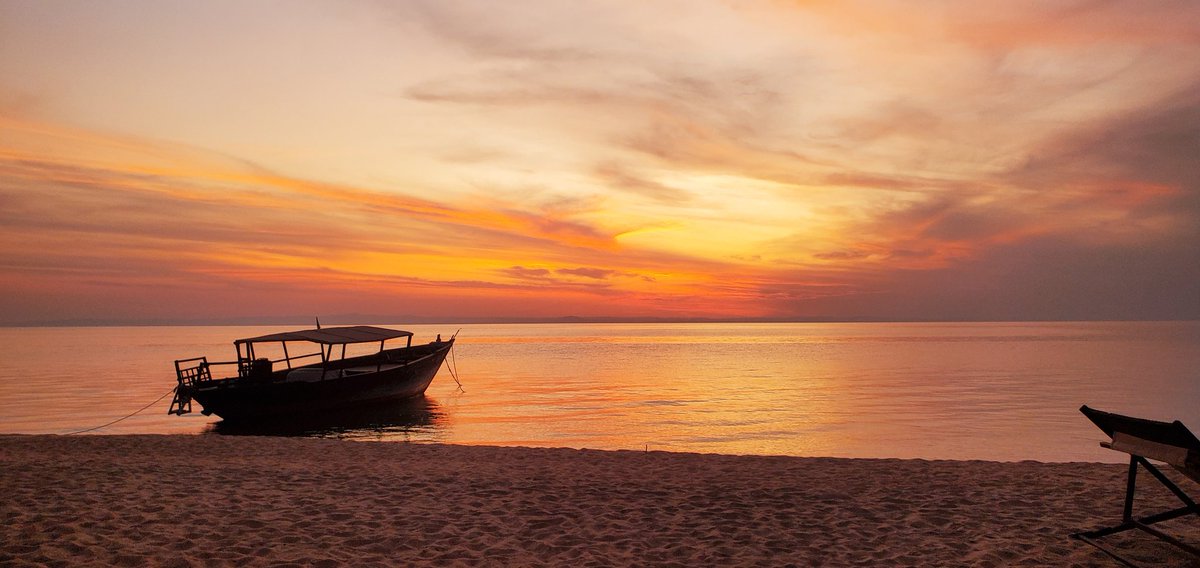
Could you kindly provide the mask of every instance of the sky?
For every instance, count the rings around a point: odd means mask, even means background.
[[[0,323],[207,321],[301,315],[363,314],[459,320],[579,317],[751,320],[1200,320],[1200,1],[588,1],[44,1],[0,0]]]

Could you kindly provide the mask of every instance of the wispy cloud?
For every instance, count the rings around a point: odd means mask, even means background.
[[[8,244],[0,255],[11,288],[32,289],[70,273],[73,279],[45,289],[86,299],[116,287],[131,287],[141,299],[163,294],[176,298],[232,285],[256,298],[281,285],[295,292],[280,296],[295,301],[299,290],[330,290],[344,294],[379,287],[367,297],[386,298],[384,287],[444,296],[502,297],[534,288],[493,279],[491,273],[522,281],[538,280],[558,286],[542,295],[576,297],[640,294],[638,287],[655,281],[652,276],[635,274],[639,266],[685,274],[692,261],[651,252],[623,251],[601,230],[552,215],[553,207],[534,214],[488,203],[486,208],[471,208],[358,188],[282,177],[254,168],[205,169],[206,163],[172,170],[154,162],[161,151],[147,148],[143,163],[78,163],[68,157],[52,160],[30,158],[15,134],[0,157],[0,203],[0,233]],[[37,310],[55,310],[44,304],[13,309],[13,318],[31,318]],[[138,302],[132,297],[109,296],[109,306],[133,309]],[[573,264],[583,257],[616,268],[583,267]],[[523,259],[551,268],[496,265]],[[405,304],[403,293],[389,303]]]
[[[74,33],[63,37],[57,5],[0,5],[0,130],[1,309],[22,320],[95,308],[168,314],[179,309],[290,311],[317,296],[407,310],[501,313],[897,318],[1200,317],[1200,178],[1195,157],[1200,144],[1200,40],[1196,2],[826,2],[422,2],[344,5],[298,3],[284,22],[268,6],[184,8],[187,18],[146,2],[139,30],[130,33],[120,10],[79,6]],[[219,33],[223,40],[202,54],[194,47]]]

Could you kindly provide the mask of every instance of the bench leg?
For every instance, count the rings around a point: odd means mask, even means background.
[[[1192,514],[1200,515],[1200,506],[1159,470],[1142,456],[1131,456],[1127,479],[1127,488],[1121,524],[1089,531],[1071,534],[1070,536],[1094,546],[1106,554],[1128,566],[1138,566],[1100,543],[1096,539],[1134,529],[1138,529],[1200,558],[1200,549],[1150,526],[1157,523]],[[1185,504],[1186,506],[1137,519],[1133,518],[1133,508],[1136,485],[1137,470],[1139,465],[1143,467]]]

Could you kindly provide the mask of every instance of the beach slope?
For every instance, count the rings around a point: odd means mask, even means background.
[[[1117,566],[1103,554],[1067,536],[1074,530],[1113,523],[1122,511],[1125,465],[1013,463],[703,455],[659,452],[510,448],[203,435],[199,436],[0,436],[0,561],[1,565],[234,566],[427,565],[611,566],[615,565],[760,566]],[[1113,541],[1146,563],[1187,566],[1189,561],[1148,537],[1119,536]],[[1172,505],[1172,496],[1146,483],[1138,506]],[[1187,537],[1197,522],[1170,527]]]

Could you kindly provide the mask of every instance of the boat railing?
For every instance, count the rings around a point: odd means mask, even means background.
[[[292,368],[291,362],[303,359],[315,357],[321,357],[323,353],[317,352],[308,354],[293,356],[286,356],[280,359],[272,360],[272,363],[283,363],[287,364],[288,368]]]
[[[209,369],[210,364],[205,357],[185,359],[175,361],[175,367],[179,384],[183,386],[191,386],[200,381],[212,379]]]
[[[178,383],[182,387],[194,387],[197,383],[219,381],[223,379],[214,379],[210,368],[216,366],[235,366],[237,370],[236,379],[270,380],[274,371],[274,364],[285,363],[289,369],[293,369],[292,362],[309,358],[320,357],[324,360],[322,352],[299,355],[286,355],[280,359],[260,358],[242,358],[236,361],[208,361],[206,356],[176,360],[175,365]],[[324,362],[328,365],[339,368],[351,363],[359,363],[369,361],[381,364],[385,362],[408,362],[408,350],[404,348],[404,354],[397,357],[388,352],[383,352],[346,359]]]
[[[235,361],[208,361],[206,356],[193,358],[176,360],[175,365],[179,385],[189,387],[194,385],[199,382],[209,381],[213,380],[210,368],[213,366],[230,366],[239,364]]]
[[[199,382],[211,380],[210,365],[219,363],[210,363],[205,356],[204,357],[176,360],[175,365],[178,384],[168,413],[179,415],[191,413],[191,388]]]
[[[321,357],[322,353],[311,353],[306,355],[288,356],[278,359],[272,359],[267,357],[243,358],[236,362],[228,363],[238,365],[238,378],[261,381],[270,380],[276,371],[276,364],[285,364],[288,370],[294,369],[292,362],[308,358]]]

